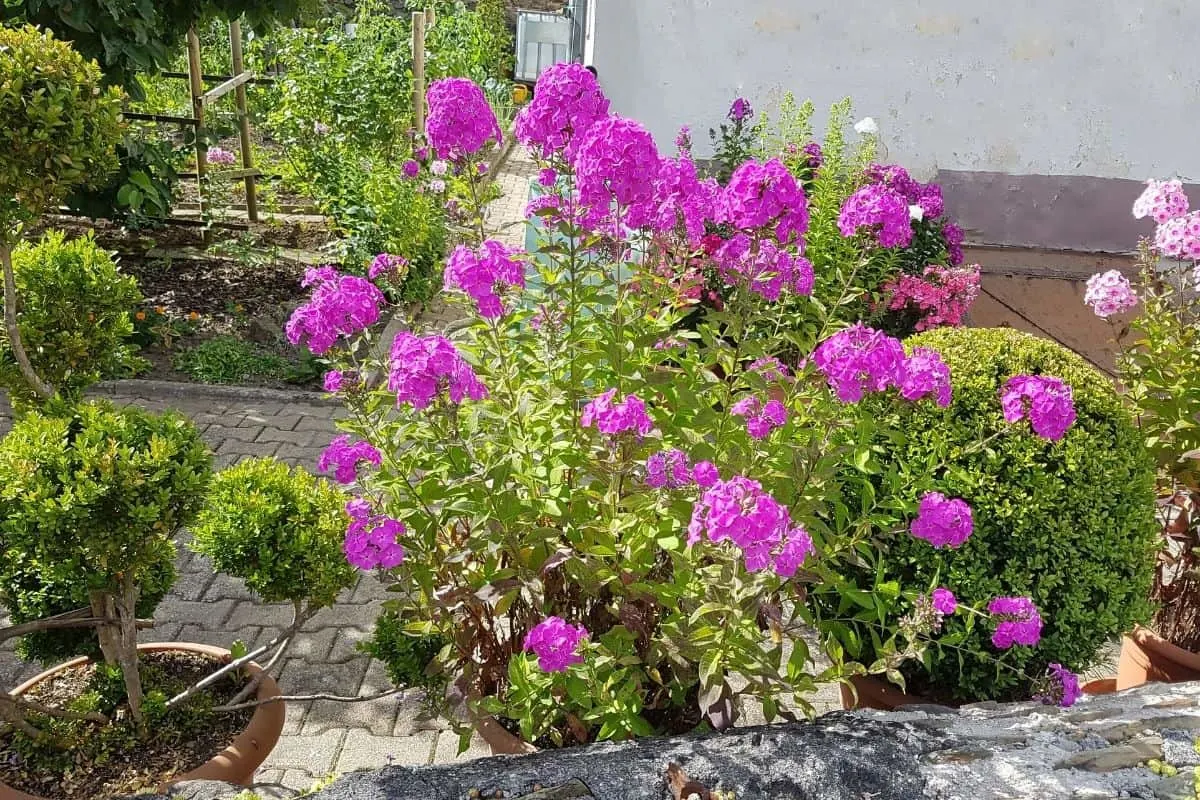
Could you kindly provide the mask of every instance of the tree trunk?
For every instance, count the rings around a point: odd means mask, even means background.
[[[131,718],[137,727],[139,735],[144,739],[147,733],[142,709],[143,690],[140,674],[137,649],[137,628],[136,605],[138,590],[132,575],[127,574],[122,577],[122,595],[117,604],[118,617],[120,621],[119,630],[120,651],[119,658],[127,694]]]
[[[38,376],[31,363],[22,343],[17,318],[17,294],[11,247],[7,244],[0,244],[0,264],[2,264],[4,275],[4,315],[9,344],[22,374],[34,392],[43,399],[50,399],[54,394],[54,390]]]
[[[111,594],[101,591],[90,591],[89,598],[92,615],[102,621],[96,627],[97,637],[105,662],[110,665],[120,665],[120,628],[116,621],[117,617],[114,600]]]

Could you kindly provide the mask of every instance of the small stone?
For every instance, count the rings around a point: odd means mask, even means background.
[[[250,320],[247,329],[247,338],[255,342],[263,344],[273,344],[283,340],[283,329],[275,319],[266,315],[257,315]]]
[[[547,789],[535,784],[533,793],[516,799],[517,800],[594,800],[594,796],[590,789],[581,781],[575,779],[569,783]]]
[[[1185,771],[1175,776],[1161,779],[1150,784],[1149,788],[1156,800],[1195,800],[1196,795],[1193,775],[1191,771]]]
[[[1065,769],[1074,768],[1099,773],[1111,772],[1119,769],[1130,768],[1152,759],[1161,759],[1163,755],[1163,741],[1161,737],[1153,736],[1097,750],[1085,751],[1074,754],[1056,764],[1054,769]]]

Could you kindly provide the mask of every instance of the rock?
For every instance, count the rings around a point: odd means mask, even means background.
[[[1110,746],[1105,748],[1077,753],[1059,762],[1054,769],[1076,768],[1094,772],[1110,772],[1120,769],[1133,767],[1152,759],[1161,759],[1163,755],[1163,741],[1161,737],[1152,736],[1136,740],[1127,744]]]
[[[249,340],[261,344],[275,344],[283,340],[284,332],[280,324],[272,317],[261,313],[251,318],[248,324],[246,335]]]
[[[567,784],[552,788],[540,790],[515,800],[596,800],[590,789],[580,781],[574,780]]]
[[[202,780],[198,781],[186,781],[170,787],[164,796],[143,794],[127,798],[126,800],[233,800],[245,791],[244,787],[220,781]]]

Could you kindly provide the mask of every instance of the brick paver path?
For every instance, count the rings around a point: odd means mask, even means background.
[[[414,765],[455,760],[457,737],[436,720],[422,719],[420,695],[410,693],[366,703],[344,704],[323,701],[289,705],[284,736],[260,772],[258,792],[265,797],[305,789],[328,775],[389,764]],[[155,411],[175,409],[193,418],[215,453],[218,469],[251,456],[271,456],[312,470],[321,451],[334,435],[339,406],[305,395],[271,396],[261,399],[187,391],[167,397],[148,383],[131,382],[113,399]],[[185,538],[180,542],[178,583],[154,615],[163,622],[142,636],[145,641],[190,641],[227,647],[236,639],[252,646],[268,642],[291,620],[289,607],[256,602],[238,579],[215,575],[207,560],[190,552]],[[281,686],[288,694],[371,694],[390,686],[380,665],[356,653],[355,645],[369,635],[386,592],[373,574],[363,574],[356,587],[314,618],[290,652],[281,672]],[[502,239],[519,246],[524,240],[523,215],[530,181],[537,166],[517,147],[497,177],[505,196],[490,208],[489,225]],[[0,652],[0,681],[10,687],[38,670],[17,660],[10,646]],[[459,318],[454,308],[438,302],[422,321],[429,326],[450,325]],[[820,711],[832,708],[836,702],[836,693],[821,698]],[[477,742],[463,759],[489,754]],[[7,432],[8,417],[0,417],[0,432]]]

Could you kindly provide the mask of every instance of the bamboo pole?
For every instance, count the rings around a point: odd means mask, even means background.
[[[197,179],[200,203],[200,210],[202,215],[206,205],[204,180],[207,163],[207,145],[204,128],[204,88],[199,38],[194,27],[189,29],[187,36],[189,75],[189,84],[195,122],[195,142]],[[204,238],[207,243],[209,235],[206,230]]]
[[[422,12],[414,12],[412,16],[413,56],[413,93],[414,125],[418,133],[423,133],[425,126],[425,44],[426,14]]]
[[[243,82],[237,86],[235,95],[239,124],[242,165],[244,170],[254,170],[250,122],[248,111],[246,86]],[[233,73],[240,76],[245,72],[240,23],[236,18],[229,24]],[[257,222],[259,218],[256,191],[256,178],[248,173],[245,177],[245,188],[247,212],[250,222]]]

